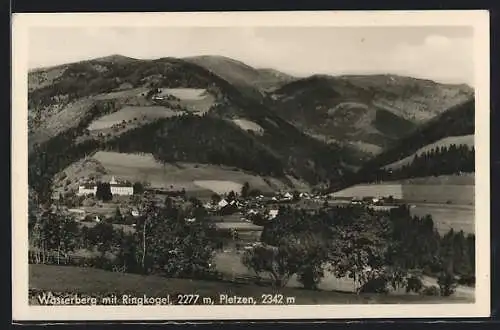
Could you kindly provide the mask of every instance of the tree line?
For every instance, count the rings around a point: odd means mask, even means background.
[[[159,204],[150,197],[141,201],[138,206],[140,216],[135,219],[135,231],[129,232],[114,228],[110,222],[100,222],[91,227],[82,226],[69,216],[58,211],[42,207],[31,213],[29,224],[29,240],[34,262],[44,263],[50,254],[56,252],[63,257],[79,249],[84,249],[98,253],[97,257],[89,258],[83,263],[109,269],[118,267],[125,272],[148,274],[156,274],[171,277],[196,277],[211,276],[213,252],[218,241],[213,224],[208,221],[201,205],[193,205],[187,207],[174,203]],[[115,217],[122,217],[116,211]]]
[[[430,216],[422,218],[412,217],[407,206],[384,212],[376,211],[360,206],[326,208],[316,211],[299,210],[288,207],[281,208],[278,216],[271,222],[264,224],[261,240],[263,244],[245,253],[241,261],[258,276],[266,274],[272,278],[276,286],[284,286],[294,274],[306,288],[315,289],[328,270],[338,278],[347,277],[353,279],[357,292],[387,292],[389,285],[395,289],[404,288],[408,292],[425,292],[422,275],[436,276],[439,280],[441,295],[451,295],[457,283],[474,284],[474,254],[475,240],[474,235],[465,236],[462,231],[456,233],[452,230],[443,237],[439,235]]]
[[[464,144],[459,145],[451,144],[452,145],[432,148],[432,149],[422,153],[416,154],[410,162],[398,168],[393,169],[387,168],[381,168],[370,171],[365,171],[359,174],[355,179],[359,182],[373,182],[395,180],[430,176],[449,175],[456,175],[462,173],[471,173],[475,171],[475,148]]]
[[[362,168],[358,173],[358,177],[363,177],[373,172],[386,165],[397,161],[416,152],[418,149],[447,137],[456,136],[473,135],[475,131],[475,101],[472,99],[455,106],[442,113],[416,129],[409,135],[398,140],[397,143],[384,152],[365,163]]]

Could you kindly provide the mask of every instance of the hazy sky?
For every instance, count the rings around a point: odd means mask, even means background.
[[[252,66],[273,68],[292,74],[302,76],[315,73],[334,74],[359,73],[391,73],[431,79],[441,82],[466,83],[473,86],[473,29],[466,27],[280,27],[246,28],[189,27],[92,28],[45,27],[30,29],[29,54],[29,68],[59,64],[115,54],[120,54],[136,58],[182,57],[200,55],[221,55],[240,60]]]

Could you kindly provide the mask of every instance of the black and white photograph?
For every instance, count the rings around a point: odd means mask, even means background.
[[[255,319],[489,316],[489,38],[487,11],[417,12],[201,13],[17,14],[13,20],[13,187],[13,282],[14,318],[30,320]]]

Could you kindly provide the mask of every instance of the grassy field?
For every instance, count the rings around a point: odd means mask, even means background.
[[[147,88],[141,87],[142,88],[137,88],[129,89],[118,91],[102,94],[95,96],[96,99],[105,100],[121,98],[127,98],[144,97],[148,90]]]
[[[218,194],[225,194],[231,191],[237,192],[241,191],[243,184],[232,181],[220,180],[194,180],[194,184],[202,188],[210,190]]]
[[[137,120],[152,120],[160,118],[166,118],[176,116],[182,114],[182,112],[172,110],[168,108],[160,106],[127,106],[116,112],[99,118],[91,123],[88,128],[90,130],[97,130],[110,128],[125,121],[125,122]]]
[[[474,135],[468,135],[464,136],[459,136],[447,137],[418,149],[416,152],[411,155],[400,160],[390,164],[383,168],[390,169],[398,169],[403,166],[410,163],[416,155],[420,155],[431,150],[435,148],[443,147],[447,147],[453,144],[460,145],[464,144],[470,147],[474,147]]]
[[[291,288],[284,288],[277,291],[269,287],[218,281],[193,280],[181,279],[171,279],[155,276],[146,276],[109,272],[96,269],[65,266],[29,265],[29,286],[31,290],[86,294],[91,295],[130,294],[139,296],[146,295],[150,297],[164,297],[168,295],[172,296],[178,293],[193,293],[201,296],[218,298],[214,300],[217,305],[219,295],[223,294],[255,297],[257,300],[264,293],[278,292],[289,297],[295,297],[295,304],[299,305],[320,304],[372,304],[429,303],[466,303],[471,301],[457,297],[427,297],[415,295],[408,295],[400,296],[394,295],[362,294],[358,295],[346,293],[323,291],[313,291]],[[31,295],[29,304],[38,304],[37,297]]]
[[[475,197],[474,174],[461,176],[446,176],[427,178],[410,179],[397,182],[387,182],[380,184],[362,184],[353,186],[338,192],[334,193],[334,197],[358,197],[371,196],[375,197],[382,196],[393,196],[415,206],[411,208],[411,213],[416,216],[424,216],[428,214],[432,216],[438,231],[442,234],[446,233],[450,228],[457,230],[462,230],[466,233],[475,233],[475,213],[474,209]]]
[[[465,175],[463,176],[444,176],[432,178],[425,178],[411,179],[399,181],[389,181],[378,184],[359,184],[334,193],[333,197],[375,197],[392,196],[395,198],[415,203],[434,203],[441,204],[448,203],[462,205],[474,205],[475,196],[474,179],[474,175]]]
[[[126,179],[132,181],[145,181],[150,183],[152,187],[157,188],[175,189],[175,190],[184,188],[186,191],[196,193],[202,192],[206,193],[210,196],[213,190],[217,191],[221,189],[225,191],[228,190],[240,189],[242,184],[249,182],[251,188],[256,188],[268,192],[286,188],[285,183],[273,178],[266,178],[244,172],[227,167],[204,164],[180,163],[163,165],[155,160],[153,156],[149,154],[131,154],[99,151],[92,157],[102,165],[106,173],[103,178],[108,179],[113,175],[121,179]],[[295,183],[300,187],[300,182]]]
[[[249,120],[243,119],[233,119],[232,121],[242,129],[247,131],[248,130],[249,130],[258,134],[261,135],[263,134],[264,130],[260,125]]]
[[[182,88],[162,88],[159,96],[172,95],[180,100],[180,104],[188,110],[194,112],[198,114],[202,114],[206,113],[215,102],[215,97],[204,89]]]
[[[428,204],[416,204],[410,211],[412,215],[421,217],[430,214],[440,234],[444,234],[452,228],[456,231],[463,230],[465,234],[475,233],[475,212],[473,206],[436,205]]]
[[[235,278],[241,276],[253,276],[254,274],[245,267],[241,262],[241,258],[242,254],[232,250],[217,253],[215,259],[217,270],[227,276]],[[325,275],[318,286],[320,290],[328,292],[330,291],[349,293],[355,293],[355,285],[353,280],[347,277],[341,278],[337,278],[329,271],[325,269]],[[454,295],[454,298],[467,300],[472,302],[475,296],[475,292],[474,288],[462,286],[458,286]],[[301,288],[302,286],[298,281],[296,276],[294,274],[287,284],[287,288]],[[435,279],[428,277],[423,278],[425,285],[437,285],[437,281]],[[404,289],[389,292],[389,296],[401,296],[405,295]]]

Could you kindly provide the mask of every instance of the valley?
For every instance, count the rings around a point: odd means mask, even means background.
[[[445,301],[474,300],[475,197],[474,122],[475,107],[473,90],[469,87],[394,75],[334,76],[319,74],[299,78],[271,69],[254,67],[222,56],[168,57],[145,61],[116,55],[31,72],[29,76],[29,183],[32,194],[30,201],[30,288],[35,291],[50,288],[64,292],[97,290],[101,285],[113,285],[122,290],[143,290],[148,282],[154,291],[164,285],[215,294],[216,289],[243,292],[273,288],[296,294],[302,301],[384,303],[403,296],[401,301],[428,302],[438,298]],[[436,278],[452,275],[456,295],[444,293]],[[54,231],[62,233],[59,241],[47,249],[45,240]],[[401,283],[390,285],[398,269],[404,273]],[[374,278],[383,278],[385,284],[372,288]],[[416,277],[420,286],[408,288]],[[74,280],[89,277],[86,283]]]

